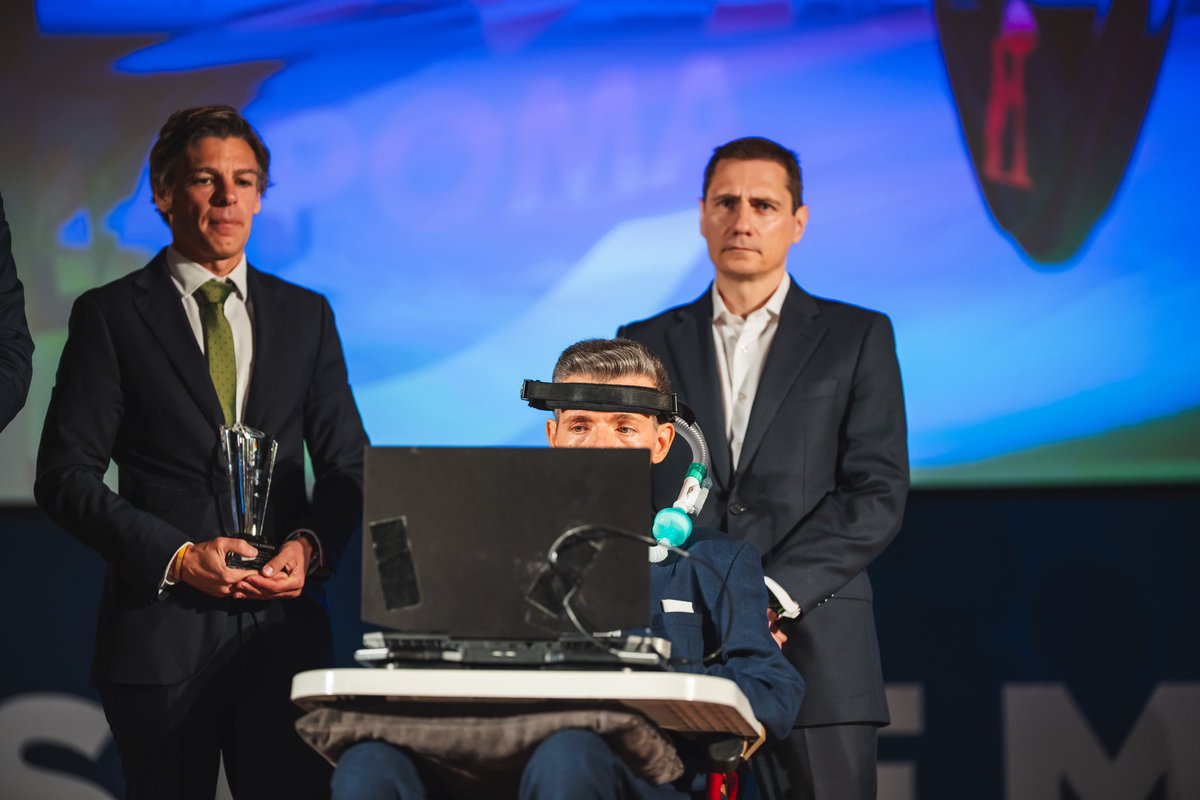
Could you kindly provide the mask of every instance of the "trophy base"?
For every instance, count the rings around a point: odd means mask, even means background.
[[[252,558],[244,557],[232,552],[226,554],[226,565],[232,568],[258,571],[275,556],[278,551],[278,546],[259,540],[251,539],[247,537],[235,537],[252,544],[258,551],[257,555]]]

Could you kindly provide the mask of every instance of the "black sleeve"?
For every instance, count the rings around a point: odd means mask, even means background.
[[[15,262],[13,257],[11,232],[4,213],[2,196],[0,199],[0,431],[10,422],[25,404],[32,377],[32,355],[34,347],[26,319],[23,287],[17,275]]]
[[[298,527],[313,530],[320,539],[327,569],[334,570],[353,532],[362,524],[363,450],[369,443],[350,387],[343,353],[332,310],[322,297],[322,332],[315,370],[306,397],[304,409],[304,437],[312,462],[314,474],[313,501],[304,519]]]

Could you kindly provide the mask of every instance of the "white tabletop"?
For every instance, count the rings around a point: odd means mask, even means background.
[[[446,702],[497,703],[563,702],[578,701],[609,703],[639,711],[663,729],[696,733],[724,732],[748,739],[747,755],[763,741],[764,729],[753,715],[747,698],[731,680],[714,676],[679,673],[587,670],[529,670],[350,668],[306,671],[293,677],[292,700],[307,711],[360,699],[384,700],[398,704],[397,713],[412,713],[398,705]]]

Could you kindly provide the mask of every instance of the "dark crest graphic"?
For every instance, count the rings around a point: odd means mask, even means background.
[[[1024,0],[936,0],[935,9],[940,44],[975,173],[993,218],[1032,259],[1051,266],[1071,258],[1085,241],[1109,205],[1125,173],[1155,86],[1175,10],[1173,1],[1129,0],[1029,3]]]

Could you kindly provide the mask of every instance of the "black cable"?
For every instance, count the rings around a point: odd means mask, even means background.
[[[558,562],[560,548],[573,539],[590,539],[617,536],[645,543],[651,546],[660,544],[650,535],[637,533],[613,526],[598,524],[584,524],[568,529],[551,544],[547,554],[547,562],[560,576],[567,577]],[[728,590],[726,575],[707,559],[695,556],[681,548],[664,543],[665,549],[709,570],[718,580],[721,588],[716,600],[716,605],[720,605],[722,596],[728,595],[726,617],[727,627],[731,628],[734,620],[734,597]],[[571,599],[579,585],[577,580],[564,595],[561,601],[564,612],[578,632],[597,646],[615,656],[621,652],[603,643],[584,625],[571,605]],[[719,660],[723,653],[723,641],[719,641],[716,648],[702,657],[701,664],[705,665]],[[692,664],[690,659],[668,659],[668,664]],[[721,626],[716,626],[719,637]]]

